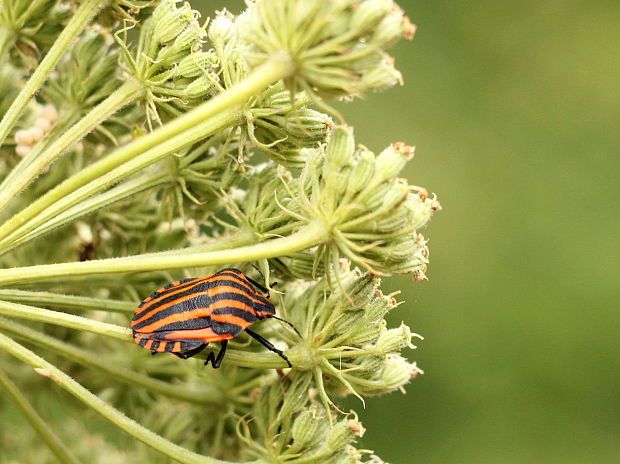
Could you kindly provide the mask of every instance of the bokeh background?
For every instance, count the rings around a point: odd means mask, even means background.
[[[399,0],[419,30],[413,42],[399,44],[393,51],[406,85],[339,107],[356,132],[357,140],[376,151],[399,139],[417,146],[417,154],[407,173],[410,180],[437,193],[444,208],[423,232],[430,238],[431,259],[428,283],[386,278],[385,284],[390,290],[402,289],[405,302],[393,315],[394,325],[403,320],[426,338],[411,355],[426,372],[408,387],[408,393],[369,400],[361,417],[368,431],[362,443],[393,464],[425,463],[620,463],[620,229],[620,3],[616,0]],[[200,3],[205,12],[224,5],[237,12],[242,2],[207,1]]]

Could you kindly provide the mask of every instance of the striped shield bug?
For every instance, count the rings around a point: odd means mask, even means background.
[[[157,290],[144,300],[135,311],[131,324],[134,342],[153,353],[169,352],[183,359],[189,358],[201,352],[211,342],[221,342],[221,348],[216,357],[213,352],[209,353],[205,365],[211,362],[214,369],[219,367],[225,354],[228,341],[244,331],[268,349],[276,353],[292,367],[285,354],[263,337],[248,328],[257,321],[268,318],[274,318],[287,322],[275,316],[275,308],[267,298],[269,294],[267,289],[244,274],[240,270],[230,268],[204,277],[179,280]],[[259,293],[256,288],[266,295]]]

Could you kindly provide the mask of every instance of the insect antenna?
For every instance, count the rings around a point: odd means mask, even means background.
[[[273,318],[285,323],[291,327],[300,338],[303,338],[302,335],[296,327],[290,322],[284,319],[278,317],[274,315],[271,315],[270,318]]]

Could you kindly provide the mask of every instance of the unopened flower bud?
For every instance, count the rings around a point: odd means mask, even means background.
[[[399,8],[395,8],[390,14],[386,15],[374,30],[371,36],[370,43],[381,48],[386,49],[392,46],[402,38],[409,40],[413,39],[416,28]]]
[[[377,26],[386,15],[388,15],[394,6],[393,0],[365,0],[356,7],[353,13],[350,26],[351,30],[357,31],[361,34],[365,33]]]
[[[387,330],[380,335],[376,343],[378,349],[387,354],[398,352],[406,347],[414,348],[411,342],[413,335],[409,327],[405,324],[401,324],[400,328],[396,328]]]
[[[35,122],[35,126],[38,127],[45,132],[47,132],[51,129],[51,124],[49,120],[45,118],[38,118]]]
[[[288,417],[298,412],[307,402],[307,391],[310,385],[311,376],[303,376],[301,377],[296,377],[294,381],[288,390],[282,405],[279,410],[279,417]]]
[[[327,129],[332,123],[331,118],[325,114],[308,108],[303,108],[289,113],[284,117],[284,127],[290,135],[301,139],[310,138],[314,138],[318,135],[321,140],[325,138]]]
[[[355,144],[352,127],[346,126],[337,126],[331,133],[329,142],[326,148],[326,157],[329,163],[331,163],[337,166],[342,166],[350,161],[355,148]]]
[[[219,11],[216,16],[211,22],[208,31],[208,35],[211,41],[215,44],[228,42],[234,33],[234,29],[233,16],[225,10],[223,11]]]
[[[419,195],[410,194],[404,205],[409,211],[408,215],[411,219],[411,226],[418,229],[424,226],[430,219],[433,213],[437,210],[436,207],[437,200],[429,197],[422,201]]]
[[[21,145],[17,145],[15,149],[16,154],[22,158],[28,155],[32,149],[32,147],[31,146]]]
[[[376,321],[380,320],[392,309],[396,307],[396,302],[394,299],[384,295],[380,290],[377,290],[374,297],[369,304],[366,309],[366,317],[368,321]]]
[[[318,429],[322,425],[322,421],[319,419],[317,409],[312,408],[302,411],[301,413],[294,421],[291,431],[294,443],[299,447],[303,447],[315,443],[321,436],[321,430]]]
[[[196,20],[190,22],[182,32],[178,34],[170,47],[170,52],[177,53],[187,50],[188,51],[194,51],[195,48],[200,46],[202,40],[206,37],[206,33]]]
[[[373,376],[382,369],[385,362],[385,356],[381,355],[372,355],[368,355],[359,357],[355,362],[357,369],[350,375],[367,378],[370,376]]]
[[[209,74],[205,74],[198,77],[190,82],[185,88],[185,92],[188,98],[198,98],[206,95],[210,93],[214,87],[214,82],[215,77]]]
[[[368,394],[383,394],[401,388],[408,383],[419,374],[424,372],[417,368],[415,363],[411,364],[404,358],[400,356],[391,356],[386,360],[384,368],[377,380],[380,386],[372,390],[365,392]]]
[[[349,284],[345,286],[346,292],[348,297],[347,300],[347,304],[352,308],[360,308],[367,304],[373,296],[376,289],[380,282],[380,280],[375,278],[368,274],[363,274],[351,280]]]
[[[338,319],[334,322],[333,327],[333,334],[341,334],[350,331],[355,327],[355,323],[360,320],[361,311],[348,311],[340,315]]]
[[[14,137],[17,144],[23,146],[29,146],[33,144],[34,143],[34,139],[32,134],[27,130],[17,130]]]
[[[381,321],[370,323],[364,323],[353,331],[347,339],[347,343],[351,345],[362,346],[368,344],[374,343],[385,329],[386,324],[384,320],[379,320]]]
[[[33,127],[32,127],[27,130],[29,133],[33,141],[33,144],[35,144],[41,140],[45,136],[44,131],[39,127],[35,126]]]
[[[377,170],[386,180],[398,176],[408,161],[414,157],[415,147],[410,146],[403,143],[395,143],[386,148],[378,155],[376,163]]]
[[[155,9],[153,15],[153,37],[156,42],[162,44],[171,41],[181,34],[189,24],[193,18],[190,9],[185,7],[177,8],[174,1],[166,0],[158,5]],[[161,14],[157,11],[161,8]]]
[[[181,60],[176,69],[176,74],[185,77],[197,77],[202,75],[210,69],[212,68],[216,58],[213,52],[200,52],[191,53]]]
[[[366,187],[373,177],[375,172],[375,158],[373,153],[364,148],[358,151],[358,159],[349,176],[348,189],[351,192],[357,192]]]
[[[377,66],[370,70],[362,76],[362,91],[370,90],[375,91],[383,90],[398,84],[402,85],[403,83],[402,74],[395,68],[392,60],[385,58]]]
[[[53,124],[58,118],[58,113],[56,109],[53,105],[45,105],[42,109],[41,113],[42,117],[46,118],[49,122]]]
[[[329,432],[326,444],[327,448],[331,450],[340,450],[355,440],[355,433],[349,424],[349,420],[344,420],[337,423]]]

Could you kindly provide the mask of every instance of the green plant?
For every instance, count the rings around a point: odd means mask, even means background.
[[[158,462],[215,463],[220,459],[266,463],[330,463],[381,462],[353,445],[364,430],[354,413],[340,411],[337,398],[353,394],[361,400],[401,388],[422,371],[399,354],[416,337],[407,326],[387,330],[384,317],[398,302],[380,291],[380,275],[409,274],[422,281],[429,257],[425,238],[417,232],[440,206],[434,196],[398,177],[414,149],[398,142],[376,155],[354,141],[353,132],[329,104],[330,99],[349,99],[399,83],[402,79],[386,49],[402,38],[411,38],[415,29],[392,0],[256,0],[237,18],[224,10],[202,24],[191,6],[173,1],[85,0],[67,9],[60,1],[4,1],[0,21],[2,72],[14,78],[1,81],[12,103],[2,102],[0,128],[3,179],[0,189],[0,286],[0,336],[0,384],[61,462],[76,462],[93,451],[84,446],[65,447],[12,383],[42,384],[14,360],[19,359],[147,446],[133,448],[124,456]],[[193,361],[149,357],[132,343],[128,320],[139,301],[167,280],[209,273],[224,265],[236,265],[251,274],[255,264],[267,286],[275,277],[278,293],[272,298],[280,314],[294,323],[302,336],[271,322],[263,322],[260,331],[282,345],[294,367],[288,370],[281,358],[235,339],[220,371],[207,370]],[[26,79],[32,65],[43,54],[31,76]],[[48,34],[62,30],[54,41]]]

